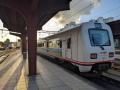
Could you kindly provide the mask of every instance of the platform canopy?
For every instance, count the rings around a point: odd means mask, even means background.
[[[17,32],[15,33],[10,33],[16,35],[16,36],[20,36],[22,40],[22,52],[26,52],[26,46],[28,46],[28,51],[29,75],[36,75],[37,72],[36,67],[36,56],[37,38],[37,30],[41,30],[42,26],[57,13],[60,11],[67,10],[69,10],[70,6],[69,5],[71,0],[0,0],[0,19],[3,21],[4,27],[8,28],[8,30],[12,32]],[[26,38],[26,37],[28,37],[27,41]],[[23,55],[24,57],[24,54]]]
[[[120,20],[115,20],[117,21],[114,21],[107,23],[111,28],[113,33],[113,35],[119,35],[120,37]]]
[[[4,27],[8,28],[10,31],[19,32],[23,32],[23,29],[24,31],[27,25],[26,24],[27,22],[30,18],[35,20],[36,18],[37,22],[37,29],[40,30],[43,25],[52,17],[58,12],[61,11],[70,9],[69,8],[69,4],[71,0],[0,0],[0,18],[3,22],[4,23]]]

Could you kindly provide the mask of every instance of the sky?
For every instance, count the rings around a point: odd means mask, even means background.
[[[3,27],[3,24],[1,20],[0,21],[0,29],[6,30],[4,31],[2,31],[0,30],[0,41],[4,42],[6,39],[10,39],[11,42],[15,42],[19,40],[16,39],[20,39],[20,38],[9,34],[9,31],[7,31],[6,32],[7,28]]]
[[[44,25],[42,29],[44,30],[51,31],[58,31],[59,29],[64,27],[64,25],[72,21],[77,22],[75,23],[80,23],[88,21],[92,19],[97,19],[99,17],[107,18],[110,17],[114,17],[115,21],[116,20],[120,19],[120,0],[72,0],[72,1],[70,5],[70,10],[66,11],[62,11],[57,14],[50,20]],[[5,35],[5,36],[3,35],[1,34],[1,30],[0,33],[0,40],[4,41],[6,38],[10,38],[11,41],[16,41],[16,37],[15,37],[11,35]],[[42,37],[44,37],[48,35],[48,34],[43,33],[39,33],[38,36]],[[0,22],[0,29],[3,28],[3,25],[1,21]],[[2,38],[3,36],[5,37],[3,38]],[[36,37],[38,38],[40,37]]]
[[[60,15],[62,16],[58,18],[53,18],[49,21],[43,26],[43,30],[50,30],[55,31],[53,30],[57,31],[61,28],[67,23],[71,22],[72,21],[79,23],[86,22],[92,19],[97,19],[99,17],[107,18],[110,17],[114,17],[114,20],[116,20],[120,19],[120,0],[73,0],[71,4],[70,3],[71,7],[71,10],[69,11],[62,12],[58,13],[58,17]],[[42,35],[38,35],[42,37],[47,36],[44,34],[40,34]],[[64,19],[62,23],[62,21],[61,18]]]
[[[101,0],[99,5],[97,6],[92,9],[90,14],[88,15],[86,15],[80,16],[80,18],[82,22],[87,21],[89,21],[91,19],[95,19],[101,16],[102,17],[106,18],[109,17],[114,17],[115,21],[116,20],[120,19],[120,0]]]

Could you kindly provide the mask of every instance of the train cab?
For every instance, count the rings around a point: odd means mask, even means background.
[[[114,58],[114,53],[115,51],[113,37],[112,32],[110,28],[107,24],[94,21],[92,21],[90,22],[84,23],[81,27],[81,33],[80,33],[82,37],[81,37],[83,40],[82,44],[83,48],[83,58],[85,59],[83,59],[87,64],[87,62],[89,63],[93,63],[92,67],[84,67],[85,68],[80,70],[86,71],[84,70],[90,68],[93,70],[101,71],[106,70],[111,67],[111,62],[113,62]],[[83,66],[81,66],[82,69]]]

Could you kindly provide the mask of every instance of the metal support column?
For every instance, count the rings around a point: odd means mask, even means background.
[[[26,34],[24,32],[21,36],[22,44],[22,50],[23,58],[26,59],[27,53],[27,47]]]
[[[36,70],[37,72],[36,67],[36,55],[37,41],[37,24],[34,19],[33,21],[33,18],[29,18],[27,21],[27,29],[28,43],[28,62],[29,66],[28,64],[29,68],[29,75],[31,76],[32,75],[36,75]]]
[[[22,43],[22,53],[25,52],[26,52],[26,37],[23,33],[21,37]]]

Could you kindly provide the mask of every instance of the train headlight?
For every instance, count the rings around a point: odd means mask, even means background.
[[[97,54],[95,53],[91,53],[90,56],[91,59],[97,59]]]
[[[109,57],[114,57],[114,52],[109,52]]]

